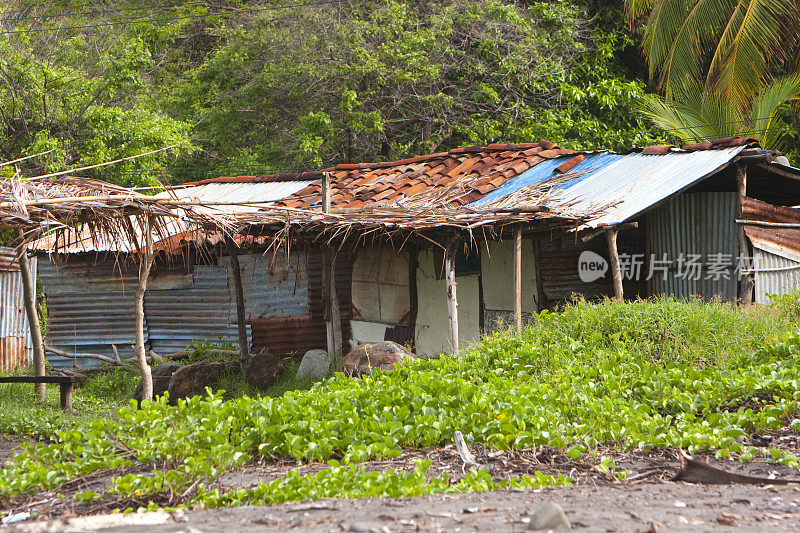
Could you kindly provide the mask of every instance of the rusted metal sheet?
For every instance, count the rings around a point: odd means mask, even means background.
[[[13,248],[6,247],[0,246],[0,271],[19,271],[19,263]]]
[[[735,270],[738,253],[736,231],[736,192],[705,192],[682,195],[672,199],[655,209],[649,214],[647,223],[654,262],[652,285],[653,293],[668,295],[683,299],[698,296],[707,300],[718,298],[729,301],[735,299],[737,280]],[[710,265],[721,265],[718,269]]]
[[[57,348],[71,352],[78,351],[113,356],[112,344],[116,346],[122,358],[134,356],[133,347],[135,336],[134,295],[138,281],[135,267],[124,263],[112,256],[79,259],[74,257],[66,263],[52,263],[46,259],[40,261],[40,275],[46,296],[48,309],[47,342]],[[73,360],[51,355],[48,359],[53,367],[73,366]],[[78,360],[80,366],[89,367],[98,364],[92,360]],[[145,324],[145,340],[148,341],[148,332]]]
[[[20,271],[0,271],[0,371],[9,371],[26,366],[30,363],[29,352],[32,348],[29,325],[25,311],[23,287]],[[35,279],[37,266],[36,258],[30,258],[30,267]]]
[[[608,252],[605,238],[601,235],[585,243],[578,239],[573,235],[562,235],[551,239],[543,239],[539,244],[540,269],[543,293],[543,301],[538,303],[543,307],[550,307],[569,300],[576,295],[591,299],[614,296],[610,270],[602,277],[589,283],[582,281],[579,274],[579,260],[582,253],[586,251],[592,252],[600,256],[608,263]],[[618,248],[620,254],[644,254],[644,239],[640,230],[630,230],[619,233]],[[626,298],[633,298],[644,293],[643,277],[640,271],[635,279],[623,279],[624,294]]]
[[[743,208],[742,219],[773,223],[783,223],[800,224],[800,210],[789,207],[776,206],[747,197],[743,201]],[[800,229],[790,228],[780,228],[760,227],[752,225],[744,225],[745,232],[753,243],[768,243],[774,246],[800,253]]]
[[[160,284],[153,284],[153,289],[149,288],[145,296],[145,312],[151,347],[158,354],[170,353],[184,349],[194,341],[225,342],[235,342],[239,339],[235,320],[235,313],[231,314],[230,303],[232,297],[228,287],[227,270],[224,266],[208,265],[195,265],[192,273],[180,275],[174,274]]]
[[[305,295],[309,312],[304,316],[263,319],[259,318],[251,320],[253,343],[254,348],[266,347],[270,352],[279,355],[291,354],[300,359],[308,349],[326,349],[327,345],[326,327],[323,314],[322,285],[322,258],[318,251],[305,252],[307,282]],[[336,286],[342,320],[342,335],[345,340],[351,338],[350,320],[351,316],[351,295],[352,259],[346,252],[339,252],[336,262]]]

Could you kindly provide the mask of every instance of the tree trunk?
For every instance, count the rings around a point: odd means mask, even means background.
[[[455,351],[459,351],[458,318],[458,310],[455,269],[456,248],[458,244],[457,240],[453,239],[448,245],[445,252],[445,271],[447,291],[448,314],[449,322],[449,338],[452,349]]]
[[[608,250],[610,258],[611,270],[612,273],[615,298],[621,301],[624,300],[622,277],[619,260],[619,256],[617,246],[617,241],[618,229],[610,229],[605,231],[607,240]]]
[[[22,251],[19,259],[20,271],[22,280],[24,297],[24,303],[32,340],[33,348],[35,372],[36,376],[45,376],[45,356],[38,314],[36,307],[36,289],[35,278],[31,272],[27,254],[26,243],[24,239],[24,231],[19,229],[17,233]],[[43,401],[45,398],[45,383],[40,383],[35,385],[38,397]]]
[[[522,283],[521,279],[522,269],[522,229],[518,227],[514,229],[514,308],[516,327],[519,332],[522,328]]]
[[[742,164],[737,164],[736,168],[737,190],[737,199],[736,203],[737,219],[741,219],[743,211],[743,202],[746,195],[746,188],[747,176],[745,168]],[[749,259],[750,255],[748,241],[743,225],[739,224],[737,232],[739,253],[739,268],[750,269],[752,265]],[[747,307],[753,302],[754,283],[752,273],[749,272],[741,276],[739,291],[739,298],[741,303]]]
[[[147,352],[145,347],[144,332],[145,319],[144,310],[144,299],[149,275],[153,259],[152,222],[151,216],[147,216],[144,230],[146,243],[144,257],[140,260],[138,285],[135,295],[135,351],[143,383],[142,400],[153,400],[153,386],[151,369],[147,362]]]
[[[227,250],[230,258],[236,302],[239,349],[239,359],[242,370],[244,372],[250,361],[250,357],[246,326],[245,306],[241,276],[241,272],[236,245],[230,236],[226,236],[226,240]]]

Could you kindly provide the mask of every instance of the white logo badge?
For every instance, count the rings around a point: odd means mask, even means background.
[[[608,262],[600,255],[592,251],[582,251],[579,257],[578,264],[578,271],[580,279],[585,283],[590,283],[603,277],[608,270]]]

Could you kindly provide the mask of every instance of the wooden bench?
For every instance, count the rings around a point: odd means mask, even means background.
[[[72,392],[74,384],[82,382],[87,379],[82,376],[6,376],[0,378],[0,383],[28,383],[37,384],[41,383],[50,384],[59,384],[60,388],[60,398],[61,408],[66,411],[71,411],[72,407]]]

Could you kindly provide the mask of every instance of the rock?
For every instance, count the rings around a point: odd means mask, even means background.
[[[239,372],[239,363],[230,361],[220,361],[212,363],[199,363],[180,367],[172,376],[168,388],[170,404],[176,405],[179,398],[190,398],[196,395],[205,395],[206,387],[214,388],[223,375]]]
[[[164,362],[152,368],[153,392],[154,398],[161,395],[168,390],[169,383],[173,374],[180,366],[177,362]],[[143,385],[141,379],[134,393],[134,397],[138,402],[142,402]]]
[[[368,533],[377,532],[381,530],[378,524],[367,522],[353,522],[348,526],[348,531],[355,533]]]
[[[550,503],[543,506],[536,511],[532,517],[528,529],[539,531],[545,530],[552,531],[565,531],[570,530],[571,525],[561,506],[554,503]]]
[[[309,379],[316,381],[321,381],[327,376],[330,366],[330,357],[326,350],[319,349],[313,349],[306,352],[302,359],[296,375],[297,380]]]
[[[282,358],[268,353],[269,352],[262,352],[251,357],[250,362],[246,369],[245,376],[246,382],[252,387],[263,390],[273,385],[285,368]]]
[[[351,377],[356,377],[370,373],[372,368],[379,368],[383,370],[393,370],[395,366],[403,364],[403,358],[416,358],[411,353],[397,343],[390,341],[381,341],[379,342],[361,344],[352,349],[337,365],[337,371]]]

